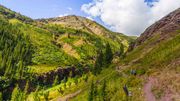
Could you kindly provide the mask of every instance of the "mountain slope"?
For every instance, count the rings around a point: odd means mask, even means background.
[[[75,65],[77,62],[92,65],[95,57],[96,57],[97,53],[97,51],[101,48],[103,51],[105,48],[105,43],[109,43],[112,48],[113,52],[114,53],[118,53],[120,47],[120,43],[123,43],[126,48],[127,49],[129,42],[133,40],[132,39],[122,34],[117,34],[108,30],[102,26],[95,22],[87,19],[83,17],[72,16],[68,16],[60,18],[55,18],[40,20],[36,21],[32,19],[17,13],[8,9],[3,6],[0,6],[0,14],[3,18],[7,20],[15,26],[18,26],[18,29],[20,29],[30,37],[32,43],[34,48],[33,49],[34,51],[32,60],[32,64],[36,65],[40,65],[39,67],[43,67],[41,65],[47,65],[47,67],[52,66],[54,69],[54,67],[71,65]],[[63,22],[63,24],[60,23]]]
[[[175,34],[176,36],[176,34],[172,32],[176,31],[180,29],[180,8],[176,10],[163,18],[155,23],[145,30],[145,32],[137,39],[136,46],[143,44],[144,42],[148,40],[154,36],[160,35],[158,36],[162,37],[157,41],[165,40],[174,36]]]
[[[89,88],[85,90],[79,95],[73,98],[72,101],[88,101],[88,98],[97,99],[99,100],[103,96],[104,99],[113,101],[117,101],[117,99],[121,101],[131,100],[136,101],[153,101],[157,100],[164,101],[178,101],[180,98],[180,86],[179,84],[180,80],[179,75],[180,77],[180,21],[179,23],[180,15],[180,9],[178,9],[171,13],[154,24],[147,29],[134,43],[133,50],[127,53],[125,58],[121,59],[119,65],[116,66],[116,70],[111,70],[111,74],[108,72],[109,70],[104,70],[102,74],[98,75],[95,81],[95,86],[93,85],[89,86]],[[97,95],[91,96],[92,91],[98,91]],[[105,89],[104,87],[104,83],[100,81],[103,77],[106,83]],[[128,90],[130,96],[125,95]],[[108,76],[101,77],[104,73]],[[101,96],[102,92],[109,95],[102,95]],[[127,87],[127,91],[122,90]],[[94,90],[92,87],[90,86],[94,86]],[[82,99],[86,97],[86,100]],[[103,88],[105,91],[102,91]],[[101,78],[100,80],[97,78]]]
[[[180,97],[179,86],[178,81],[179,83],[180,79],[177,77],[180,76],[180,9],[177,9],[154,24],[148,28],[146,30],[137,40],[136,42],[133,50],[127,54],[127,57],[123,60],[122,64],[126,65],[128,67],[127,71],[133,70],[137,70],[137,74],[141,75],[147,79],[143,79],[151,84],[147,84],[147,85],[151,85],[148,89],[152,90],[148,93],[152,92],[156,99],[167,99],[173,100],[171,99],[178,100]],[[145,86],[145,92],[147,92],[146,90],[146,83]],[[149,95],[145,95],[146,97]]]
[[[13,18],[17,19],[26,23],[31,23],[34,21],[30,18],[15,12],[7,8],[0,4],[0,16],[8,19],[13,19]]]
[[[93,70],[97,69],[101,71],[102,65],[106,66],[110,65],[113,58],[117,58],[120,51],[120,49],[127,50],[129,43],[134,40],[127,36],[110,31],[95,22],[89,20],[79,16],[75,23],[81,23],[84,28],[82,29],[73,24],[69,27],[62,24],[57,24],[48,20],[48,24],[46,21],[37,21],[17,13],[0,5],[0,21],[1,19],[0,28],[0,66],[0,96],[1,94],[4,100],[17,99],[12,97],[17,93],[23,95],[16,98],[19,99],[24,100],[28,95],[32,98],[30,93],[33,92],[39,96],[43,96],[41,92],[42,90],[44,95],[44,90],[56,86],[63,86],[63,91],[68,92],[70,90],[64,91],[69,87],[85,81],[89,73]],[[98,57],[100,57],[99,61],[104,63],[97,63]],[[71,16],[69,16],[67,22],[70,21]],[[57,96],[53,95],[51,99]],[[33,91],[37,91],[38,95]],[[99,67],[101,68],[95,68],[95,66]]]
[[[96,34],[98,36],[108,38],[118,42],[122,42],[126,40],[131,41],[132,41],[132,38],[131,38],[120,33],[116,33],[111,31],[107,29],[101,25],[97,23],[96,22],[91,20],[84,17],[72,15],[67,16],[54,18],[44,19],[39,19],[36,21],[48,24],[58,25],[64,28],[76,29],[77,30],[84,31],[91,34]],[[126,41],[125,43],[127,43]]]

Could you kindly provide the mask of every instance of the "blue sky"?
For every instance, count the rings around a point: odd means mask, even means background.
[[[79,9],[81,9],[81,5],[82,5],[91,1],[92,0],[0,0],[0,4],[1,4],[17,12],[21,12],[20,13],[35,19],[37,18],[52,17],[56,17],[60,15],[69,14],[74,14],[83,16],[87,16]]]
[[[18,12],[34,19],[41,18],[45,18],[56,17],[64,15],[77,15],[86,17],[90,17],[92,18],[99,23],[112,30],[115,31],[127,34],[128,35],[139,35],[150,25],[161,18],[166,15],[170,12],[180,7],[180,0],[128,0],[0,0],[0,4],[4,5],[5,7],[9,8],[14,11]],[[157,2],[155,4],[155,6],[153,2]],[[84,11],[82,8],[84,5]],[[101,6],[98,5],[100,4]]]
[[[63,15],[77,15],[81,16],[88,17],[88,15],[82,11],[81,12],[81,7],[82,5],[93,1],[94,0],[0,0],[0,4],[4,5],[5,7],[9,8],[14,11],[18,12],[22,14],[32,18],[35,19],[40,18],[44,18],[57,17]],[[100,19],[100,18],[96,17],[98,18],[93,18],[99,23],[105,25]]]
[[[15,11],[35,19],[40,18],[55,17],[60,15],[69,14],[74,14],[84,16],[88,16],[80,10],[82,5],[93,1],[94,0],[0,0],[0,4],[1,4]],[[155,1],[153,0],[144,0],[147,1]]]

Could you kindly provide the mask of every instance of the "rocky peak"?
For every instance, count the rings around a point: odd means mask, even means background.
[[[144,33],[137,39],[135,46],[141,45],[143,43],[147,40],[154,36],[154,35],[158,35],[156,34],[160,35],[160,39],[158,41],[168,38],[172,36],[173,36],[173,32],[179,29],[180,29],[180,8],[178,8],[178,9],[172,12],[166,16],[164,17],[160,20],[155,23],[146,29]]]

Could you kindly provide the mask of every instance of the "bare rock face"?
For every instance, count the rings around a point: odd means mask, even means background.
[[[174,36],[173,32],[174,32],[179,29],[180,29],[180,8],[172,12],[168,15],[163,18],[155,23],[145,30],[145,32],[138,38],[136,42],[135,47],[142,44],[143,43],[147,40],[154,36],[158,34],[159,36],[160,34],[160,39],[156,41],[160,41],[171,37],[172,36]]]

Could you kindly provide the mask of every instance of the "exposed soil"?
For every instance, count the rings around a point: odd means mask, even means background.
[[[55,101],[67,101],[72,98],[76,96],[80,93],[81,93],[82,90],[79,90],[75,92],[67,95],[61,98],[59,98]]]
[[[144,86],[144,93],[146,101],[156,101],[156,99],[152,92],[152,87],[154,83],[156,80],[155,79],[150,77],[148,80],[148,81]]]

